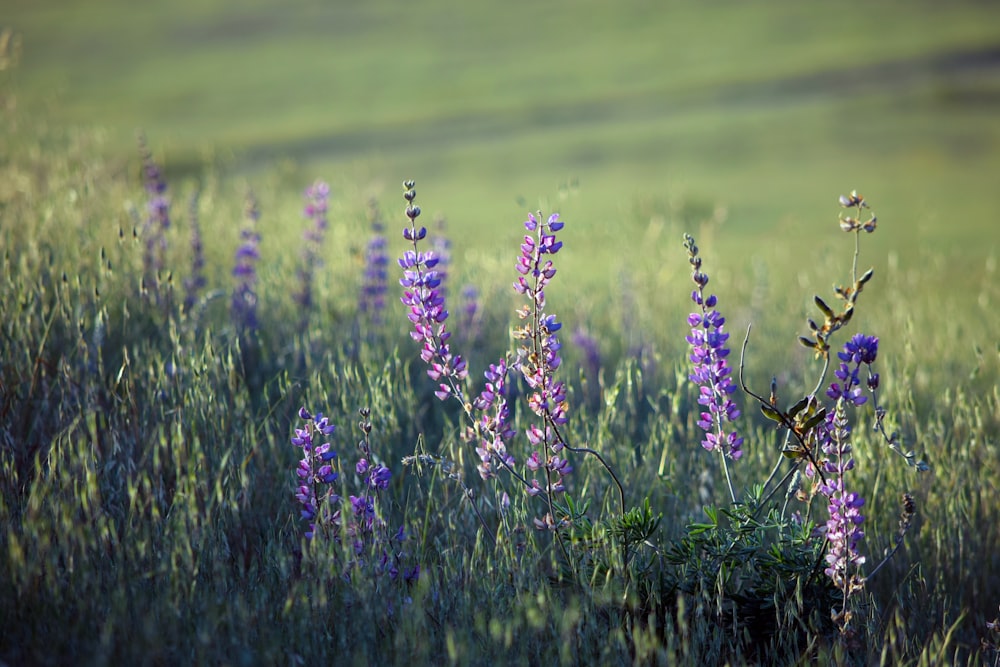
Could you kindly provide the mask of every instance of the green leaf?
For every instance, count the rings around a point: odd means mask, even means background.
[[[820,409],[817,413],[807,420],[803,426],[803,431],[807,432],[811,430],[821,423],[825,418],[827,411],[825,407]]]
[[[767,404],[761,404],[760,409],[764,416],[773,421],[780,423],[784,423],[784,419],[780,411]]]
[[[804,397],[792,406],[788,411],[788,416],[794,419],[796,415],[800,413],[809,403],[809,396]]]
[[[835,315],[834,311],[825,303],[821,297],[815,295],[814,300],[817,306],[823,313],[828,319],[834,319]]]

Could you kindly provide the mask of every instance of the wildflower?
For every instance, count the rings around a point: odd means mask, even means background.
[[[735,431],[727,431],[724,424],[734,422],[741,414],[731,397],[736,389],[727,359],[730,351],[726,344],[730,335],[723,331],[725,319],[716,309],[717,298],[714,294],[706,296],[704,290],[709,280],[707,274],[701,272],[701,261],[693,237],[685,234],[685,242],[693,272],[691,276],[697,287],[691,294],[692,300],[701,310],[689,315],[688,322],[692,332],[685,339],[691,346],[690,361],[694,364],[689,379],[700,387],[698,402],[708,410],[699,414],[698,426],[707,433],[701,445],[708,451],[719,451],[725,456],[737,460],[742,456],[743,438]]]
[[[387,268],[389,260],[386,250],[387,242],[384,233],[384,226],[381,222],[377,206],[373,200],[369,206],[369,214],[371,233],[366,249],[365,258],[365,265],[359,299],[359,312],[369,316],[372,323],[377,324],[381,322],[381,314],[385,307],[385,294],[387,290]]]
[[[327,215],[329,194],[329,184],[318,180],[314,184],[307,188],[304,194],[306,201],[303,211],[304,217],[312,223],[303,233],[302,262],[297,272],[299,283],[298,289],[293,295],[294,300],[300,307],[304,317],[302,328],[307,324],[308,313],[313,304],[313,279],[316,268],[320,262],[320,253],[328,225]]]
[[[573,343],[580,349],[584,356],[585,366],[589,373],[596,378],[598,372],[601,366],[601,356],[599,344],[596,338],[590,334],[586,328],[581,326],[576,329],[572,337]]]
[[[510,423],[511,416],[506,394],[506,385],[508,369],[506,359],[501,359],[495,364],[491,364],[484,374],[486,381],[485,387],[472,404],[473,408],[481,413],[478,430],[473,432],[478,434],[478,443],[476,450],[481,462],[477,469],[484,480],[495,476],[494,460],[509,467],[514,465],[516,459],[507,451],[506,444],[517,434]]]
[[[846,232],[859,232],[862,230],[868,233],[873,233],[877,226],[877,218],[873,213],[867,221],[862,222],[860,219],[852,216],[842,216],[839,222],[841,229]],[[859,215],[862,210],[870,208],[863,196],[859,195],[856,191],[852,191],[849,196],[841,195],[839,198],[840,205],[844,208],[854,208]]]
[[[259,250],[260,236],[255,229],[259,218],[259,211],[255,197],[250,193],[247,197],[245,216],[246,223],[240,234],[241,242],[235,254],[235,263],[232,273],[236,281],[231,303],[231,313],[234,321],[241,330],[255,330],[258,326],[256,285],[257,281],[256,264],[260,257]]]
[[[406,250],[398,262],[404,274],[400,282],[405,291],[401,300],[409,309],[408,317],[415,327],[410,336],[415,340],[422,341],[421,359],[429,365],[427,373],[434,380],[439,382],[439,387],[435,394],[441,401],[453,396],[465,403],[460,384],[468,377],[466,363],[461,356],[452,354],[449,342],[451,335],[446,326],[448,316],[443,295],[440,290],[442,279],[436,268],[440,260],[433,251],[423,252],[418,249],[418,242],[427,237],[426,227],[417,227],[415,222],[420,213],[420,207],[413,204],[416,194],[412,181],[407,181],[404,197],[408,203],[405,212],[410,221],[410,226],[403,229],[403,238],[411,242],[413,250]]]
[[[479,300],[479,292],[474,285],[466,285],[461,291],[460,320],[458,330],[464,343],[474,343],[480,338],[482,315]]]
[[[825,572],[839,589],[844,591],[845,598],[863,585],[863,579],[857,575],[849,575],[850,569],[862,565],[865,561],[859,550],[859,544],[864,535],[862,527],[865,518],[861,511],[866,500],[857,493],[848,489],[845,483],[845,474],[854,468],[855,462],[851,455],[850,428],[846,413],[848,406],[861,406],[868,399],[861,395],[859,372],[862,365],[870,366],[877,358],[878,341],[876,337],[856,333],[844,346],[838,357],[842,362],[835,374],[840,381],[831,383],[827,395],[837,403],[817,430],[817,439],[824,455],[822,465],[827,479],[819,488],[820,492],[829,498],[829,519],[821,529],[828,542]]]
[[[391,470],[383,465],[379,464],[374,467],[371,472],[369,478],[369,485],[378,489],[386,489],[392,476]]]
[[[304,536],[310,540],[315,536],[317,522],[330,521],[331,515],[329,511],[330,506],[339,502],[339,498],[330,485],[338,479],[338,474],[333,470],[332,461],[337,457],[329,442],[318,444],[314,441],[319,437],[329,437],[335,432],[335,426],[321,414],[313,415],[303,406],[298,413],[299,417],[306,422],[304,426],[295,430],[291,443],[301,448],[303,455],[297,468],[298,485],[295,496],[302,506],[301,517],[309,523]]]
[[[166,195],[167,185],[162,175],[160,168],[153,159],[144,136],[140,135],[138,139],[140,155],[143,162],[143,175],[144,187],[148,195],[147,206],[147,217],[142,231],[146,242],[143,259],[144,274],[151,279],[164,268],[167,245],[166,233],[171,224],[169,213],[170,200]]]
[[[573,468],[557,455],[565,446],[558,427],[568,422],[568,404],[565,384],[555,379],[554,374],[562,362],[560,354],[561,344],[556,333],[563,327],[553,315],[546,312],[545,289],[557,272],[551,257],[559,251],[563,244],[555,235],[565,226],[557,214],[552,214],[544,223],[532,213],[524,225],[529,234],[524,235],[515,267],[520,274],[513,288],[530,302],[517,312],[525,323],[514,330],[514,337],[522,342],[517,350],[515,366],[531,390],[527,403],[530,409],[541,420],[541,424],[530,424],[527,433],[531,444],[548,448],[553,455],[546,458],[543,467],[547,480],[546,489],[549,494],[565,491],[563,479]],[[535,450],[528,459],[528,468],[534,472],[532,466],[541,462],[541,455]],[[542,487],[536,478],[527,490],[530,495],[536,495]]]

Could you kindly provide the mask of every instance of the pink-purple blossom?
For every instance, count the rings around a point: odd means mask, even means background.
[[[730,351],[727,345],[729,333],[724,331],[725,319],[716,309],[718,298],[714,295],[705,295],[705,289],[709,280],[707,274],[701,271],[701,259],[692,237],[685,235],[685,246],[688,250],[690,263],[693,269],[692,278],[697,287],[691,294],[691,299],[699,308],[699,312],[690,313],[686,322],[692,328],[686,340],[691,347],[690,360],[693,364],[689,379],[699,387],[698,404],[704,408],[696,424],[706,433],[701,445],[708,451],[719,451],[729,458],[736,460],[742,456],[743,438],[734,430],[729,430],[726,425],[736,421],[741,413],[732,398],[736,388],[728,361]]]

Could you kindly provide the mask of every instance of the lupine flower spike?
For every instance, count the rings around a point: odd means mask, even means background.
[[[369,217],[371,233],[367,246],[365,256],[365,265],[359,299],[359,312],[369,317],[372,324],[380,324],[385,306],[385,296],[387,289],[387,268],[389,260],[386,250],[387,242],[384,233],[384,228],[376,202],[374,200],[369,203]]]
[[[742,455],[743,439],[736,430],[728,430],[725,424],[734,422],[741,414],[731,397],[736,388],[727,359],[730,351],[726,344],[730,335],[723,330],[725,319],[716,309],[717,298],[714,294],[706,296],[705,289],[709,281],[708,275],[701,271],[702,262],[694,238],[685,233],[684,242],[692,269],[692,279],[696,286],[690,297],[699,308],[699,312],[692,313],[687,319],[692,332],[685,338],[691,347],[690,360],[694,366],[688,378],[699,387],[698,403],[707,410],[701,413],[698,425],[707,433],[701,444],[707,451],[720,451],[732,499],[735,503],[735,496],[726,459],[738,460]]]
[[[144,275],[147,281],[155,281],[158,272],[164,269],[167,246],[166,234],[171,224],[169,213],[170,201],[166,195],[167,185],[160,168],[153,159],[144,136],[140,134],[138,139],[140,155],[143,162],[143,179],[148,198],[147,203],[147,215],[143,230],[145,245],[143,260]]]
[[[321,248],[328,226],[327,216],[329,195],[329,185],[322,181],[317,181],[305,190],[304,196],[306,201],[302,214],[310,223],[303,234],[302,260],[297,272],[299,285],[297,290],[293,295],[293,299],[298,305],[301,313],[300,330],[303,331],[307,328],[309,315],[313,305],[313,285],[315,272],[321,261]]]
[[[328,523],[332,516],[332,509],[339,501],[339,497],[333,490],[332,483],[338,479],[338,474],[334,471],[332,463],[336,455],[329,442],[318,443],[315,441],[331,436],[336,428],[322,413],[314,416],[303,406],[297,414],[307,423],[301,428],[296,428],[290,443],[302,448],[302,456],[297,469],[298,484],[295,497],[302,506],[301,513],[302,519],[308,522],[304,536],[309,540],[313,539],[317,530],[317,523]]]
[[[435,268],[439,260],[433,251],[424,252],[419,250],[419,242],[427,237],[426,227],[415,225],[422,210],[415,203],[416,193],[414,181],[406,181],[404,185],[404,198],[407,202],[405,212],[410,224],[403,229],[403,237],[412,244],[412,249],[405,252],[398,262],[405,273],[400,282],[405,291],[401,300],[409,309],[408,317],[415,327],[410,337],[423,343],[421,359],[429,365],[428,375],[439,384],[435,395],[442,401],[453,395],[465,406],[464,394],[462,386],[468,375],[465,361],[461,356],[452,354],[449,341],[451,334],[447,329],[446,322],[449,314],[441,290],[441,278]]]
[[[538,448],[531,453],[525,464],[531,476],[540,471],[544,474],[544,483],[535,476],[530,479],[527,491],[532,496],[544,491],[549,499],[550,511],[544,518],[535,520],[536,528],[555,530],[565,523],[554,518],[551,505],[553,495],[566,491],[565,478],[574,470],[567,458],[561,428],[568,420],[568,404],[565,384],[555,379],[555,373],[562,363],[560,342],[557,335],[562,326],[553,315],[547,312],[545,290],[557,271],[551,258],[562,248],[563,243],[557,240],[557,234],[565,225],[555,213],[543,222],[541,215],[529,214],[524,226],[528,233],[524,235],[516,268],[520,275],[514,285],[515,291],[527,298],[529,302],[517,312],[524,324],[514,328],[514,338],[520,341],[514,366],[529,386],[528,407],[540,421],[529,425],[526,434],[531,445]]]
[[[859,372],[863,365],[870,367],[877,358],[878,341],[876,337],[857,334],[850,339],[838,355],[841,363],[835,373],[838,382],[832,382],[826,393],[835,403],[835,408],[827,414],[825,422],[818,427],[816,437],[824,455],[822,466],[826,474],[825,481],[818,490],[829,499],[829,520],[819,531],[825,535],[828,545],[825,572],[843,594],[844,607],[833,615],[843,632],[850,622],[850,613],[847,609],[847,598],[863,588],[864,580],[856,571],[865,561],[859,550],[859,543],[864,535],[862,528],[865,516],[860,512],[866,500],[858,493],[850,490],[845,481],[845,474],[854,468],[855,462],[851,455],[850,428],[847,412],[848,408],[864,405],[869,398],[863,394]],[[869,377],[878,377],[869,371]]]
[[[235,262],[233,272],[236,284],[232,295],[231,310],[234,323],[241,331],[256,330],[258,326],[257,313],[257,298],[256,287],[257,281],[256,264],[260,256],[259,252],[260,236],[255,229],[260,215],[256,199],[251,192],[247,197],[245,213],[245,225],[241,233],[241,242],[235,254]]]

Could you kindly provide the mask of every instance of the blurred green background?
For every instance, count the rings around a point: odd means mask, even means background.
[[[135,163],[135,131],[142,128],[170,176],[194,174],[209,162],[252,176],[262,170],[283,170],[298,190],[317,176],[332,180],[344,196],[395,193],[401,179],[416,178],[424,211],[446,213],[459,251],[495,248],[498,225],[516,232],[525,208],[557,209],[586,227],[577,242],[591,268],[596,261],[619,266],[633,254],[678,253],[673,237],[649,248],[647,223],[667,219],[695,232],[705,219],[725,223],[715,242],[762,253],[827,237],[837,214],[836,195],[856,187],[874,203],[882,222],[875,247],[881,253],[896,249],[903,269],[927,264],[916,250],[929,249],[956,266],[960,286],[978,284],[1000,237],[1000,4],[992,2],[611,2],[579,1],[479,3],[450,0],[354,2],[227,0],[134,3],[123,0],[56,1],[7,0],[0,21],[22,39],[19,67],[0,73],[18,109],[52,124],[103,128],[108,153]]]

